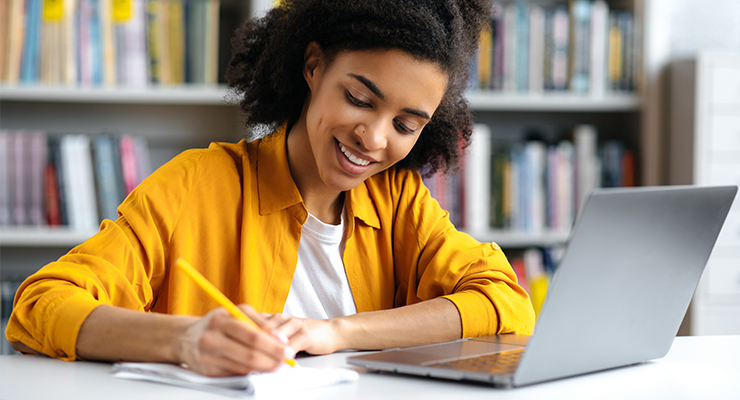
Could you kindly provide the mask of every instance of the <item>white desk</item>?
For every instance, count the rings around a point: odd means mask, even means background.
[[[642,399],[734,399],[740,399],[740,336],[708,336],[704,337],[677,337],[667,357],[643,364],[511,390],[503,390],[472,384],[388,374],[371,373],[360,369],[360,380],[354,383],[307,391],[287,397],[291,399],[422,399],[426,400],[485,399]],[[111,364],[86,362],[66,362],[35,356],[0,356],[0,400],[68,399],[73,400],[104,399],[162,400],[167,399],[228,399],[222,396],[160,384],[122,380],[111,377]],[[300,358],[299,364],[310,367],[339,366],[348,367],[344,360],[350,353],[340,353],[327,356]]]

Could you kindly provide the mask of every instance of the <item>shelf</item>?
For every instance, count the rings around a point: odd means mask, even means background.
[[[64,227],[4,227],[0,229],[0,246],[9,247],[73,247],[83,242],[98,232],[97,229],[91,229],[83,230]]]
[[[631,112],[640,111],[640,98],[634,94],[610,94],[599,97],[560,93],[525,94],[478,91],[467,94],[471,109],[475,111],[524,111],[555,112]]]
[[[515,232],[504,230],[491,230],[482,232],[466,232],[472,236],[477,240],[483,242],[494,242],[503,248],[549,247],[562,245],[566,244],[569,238],[569,232],[543,232],[537,233]]]
[[[32,86],[0,85],[0,101],[53,102],[78,103],[110,103],[133,104],[163,104],[208,105],[235,105],[234,101],[229,100],[230,95],[226,86],[196,85],[187,85],[159,87],[131,88],[106,88],[100,87],[90,88],[63,86],[50,86],[38,85]]]

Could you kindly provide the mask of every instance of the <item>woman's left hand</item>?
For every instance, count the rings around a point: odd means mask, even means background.
[[[341,339],[337,329],[338,325],[336,320],[329,319],[325,320],[308,319],[291,317],[283,314],[262,314],[267,320],[267,325],[263,329],[274,332],[278,336],[283,335],[288,338],[290,346],[297,351],[305,351],[313,355],[329,354],[342,349]]]

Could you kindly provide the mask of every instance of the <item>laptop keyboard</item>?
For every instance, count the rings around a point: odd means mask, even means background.
[[[495,374],[506,374],[513,373],[516,369],[524,350],[522,349],[498,353],[444,362],[429,364],[429,366],[462,370]]]

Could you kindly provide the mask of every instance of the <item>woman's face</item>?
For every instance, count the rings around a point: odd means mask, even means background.
[[[447,85],[447,76],[436,64],[419,60],[400,50],[349,51],[338,54],[332,62],[327,65],[318,46],[313,44],[307,49],[304,73],[310,90],[305,111],[306,127],[311,150],[320,178],[329,188],[340,191],[352,189],[374,174],[385,170],[404,158],[410,152],[441,101]]]

